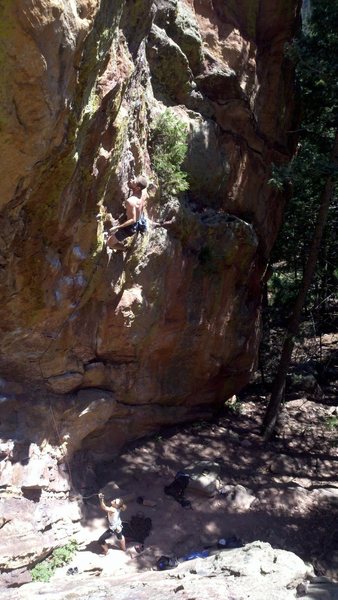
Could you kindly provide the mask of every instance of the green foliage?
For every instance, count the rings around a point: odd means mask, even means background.
[[[268,283],[268,289],[269,295],[273,300],[275,310],[278,315],[280,307],[283,311],[288,313],[297,295],[299,280],[295,278],[293,273],[291,273],[287,270],[286,265],[284,265],[285,271],[281,265],[278,265],[278,272],[274,273]]]
[[[242,405],[240,400],[237,396],[233,396],[235,397],[230,398],[225,401],[224,406],[228,411],[235,415],[235,414],[239,415],[242,411]]]
[[[187,174],[182,167],[188,148],[187,138],[188,134],[187,127],[180,119],[175,116],[171,110],[166,109],[154,123],[151,129],[150,142],[150,154],[153,167],[158,177],[161,190],[161,197],[165,199],[180,192],[186,191],[189,187],[187,179]]]
[[[294,297],[296,288],[303,274],[322,192],[328,175],[337,176],[337,170],[332,163],[331,155],[337,122],[338,102],[338,3],[327,0],[312,0],[311,5],[311,12],[302,30],[294,43],[288,46],[286,54],[295,64],[299,95],[298,99],[301,110],[301,125],[299,131],[299,148],[296,156],[288,166],[273,167],[270,184],[281,191],[292,185],[292,196],[288,203],[284,219],[284,224],[272,256],[274,275],[269,287],[272,316],[280,313],[281,302],[288,310]],[[330,210],[314,278],[308,294],[305,309],[315,320],[318,330],[331,330],[334,324],[332,320],[334,293],[337,283],[337,274],[335,268],[338,261],[338,248],[335,240],[338,223],[337,200],[336,196]]]
[[[53,563],[55,567],[59,567],[69,563],[72,558],[78,547],[76,540],[70,540],[69,543],[64,546],[57,548],[53,551],[52,558]]]
[[[194,431],[198,431],[203,429],[209,425],[206,421],[202,420],[195,422],[192,424],[192,428]]]
[[[325,425],[327,429],[332,430],[338,429],[338,417],[336,416],[331,415],[331,416],[326,417],[325,421]]]
[[[290,183],[290,169],[289,165],[285,166],[283,165],[279,166],[275,165],[272,165],[271,179],[267,183],[279,191],[283,191],[286,185]]]
[[[304,24],[303,30],[295,43],[297,58],[297,75],[302,94],[303,114],[303,126],[323,137],[322,143],[329,138],[332,131],[336,126],[338,89],[338,66],[336,58],[338,51],[338,6],[336,1],[328,0],[311,0],[311,14]],[[322,145],[319,138],[315,145]]]
[[[51,563],[48,562],[48,560],[46,560],[38,564],[31,570],[31,574],[33,581],[44,582],[49,582],[49,581],[53,574],[55,569],[53,568]]]
[[[33,581],[48,582],[58,567],[62,567],[70,562],[74,554],[78,548],[78,544],[76,540],[72,539],[65,545],[54,550],[50,557],[39,563],[31,570],[31,574]]]

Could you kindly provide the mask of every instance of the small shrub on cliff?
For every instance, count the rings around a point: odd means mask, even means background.
[[[156,120],[151,128],[150,143],[150,153],[153,167],[158,177],[161,191],[161,197],[165,198],[179,193],[188,189],[187,173],[182,170],[182,165],[188,149],[187,137],[188,133],[186,125],[167,108]]]
[[[52,564],[47,560],[45,560],[38,564],[31,570],[31,574],[33,581],[44,582],[48,582],[52,576],[54,572],[55,569],[53,569]]]
[[[67,564],[72,558],[78,547],[76,540],[72,539],[64,546],[57,548],[53,551],[52,558],[53,563],[55,566],[55,568]]]
[[[63,566],[70,562],[72,558],[78,547],[77,541],[73,539],[69,541],[66,545],[55,549],[50,557],[43,561],[39,563],[31,570],[31,574],[33,581],[48,582],[54,573],[56,568]]]
[[[225,409],[227,409],[230,413],[235,414],[241,414],[243,408],[240,399],[236,396],[232,396],[232,397],[225,400],[224,405]]]
[[[333,430],[337,429],[338,431],[338,417],[333,415],[329,415],[331,416],[326,417],[324,422],[327,429]]]

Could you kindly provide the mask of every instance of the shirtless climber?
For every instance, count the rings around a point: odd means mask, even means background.
[[[128,237],[135,235],[138,231],[137,224],[142,215],[148,195],[147,192],[147,187],[148,183],[146,177],[140,176],[130,180],[128,185],[132,191],[132,195],[126,199],[125,203],[127,220],[124,223],[113,226],[109,231],[107,242],[108,248],[112,249]]]
[[[120,512],[126,510],[126,506],[121,498],[117,498],[111,501],[110,506],[107,506],[104,501],[104,494],[98,494],[101,509],[107,513],[109,527],[100,537],[98,541],[102,548],[104,554],[108,554],[108,547],[106,540],[114,535],[117,539],[121,550],[126,552],[126,544],[125,539],[122,533],[123,528],[121,519]]]

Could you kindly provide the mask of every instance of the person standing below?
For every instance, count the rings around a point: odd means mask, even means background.
[[[101,509],[107,513],[107,516],[109,525],[109,529],[104,532],[100,537],[98,541],[102,548],[104,554],[108,554],[108,547],[106,540],[114,535],[117,539],[121,550],[126,552],[126,544],[125,539],[122,533],[123,528],[121,519],[120,512],[126,510],[126,506],[121,498],[112,499],[110,506],[107,506],[104,501],[104,494],[98,494]]]
[[[130,237],[136,234],[138,230],[137,224],[142,215],[148,195],[146,190],[148,183],[146,177],[140,176],[130,180],[128,184],[132,192],[131,196],[126,199],[125,203],[127,220],[121,224],[113,226],[109,231],[107,242],[108,248],[112,249],[117,245],[128,237]]]

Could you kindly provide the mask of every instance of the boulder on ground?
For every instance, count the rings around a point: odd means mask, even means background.
[[[190,491],[204,494],[211,497],[216,494],[220,486],[219,474],[220,470],[220,466],[217,462],[207,461],[201,461],[186,468],[184,472],[190,476],[188,489],[189,493]]]
[[[220,493],[224,496],[227,502],[228,507],[232,509],[236,509],[237,512],[249,510],[252,504],[257,498],[252,494],[250,490],[241,485],[225,485],[220,489]]]

